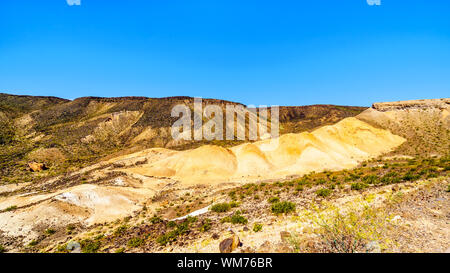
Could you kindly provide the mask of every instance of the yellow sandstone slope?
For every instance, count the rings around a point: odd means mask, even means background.
[[[386,130],[376,128],[356,118],[346,118],[336,124],[320,128],[310,133],[290,134],[283,135],[278,139],[273,139],[239,145],[230,149],[209,145],[203,146],[196,149],[178,152],[165,153],[167,156],[154,160],[149,152],[149,163],[126,171],[146,176],[163,177],[171,178],[188,184],[197,183],[244,182],[266,179],[284,178],[289,175],[300,175],[314,171],[335,170],[354,167],[361,161],[378,156],[392,150],[407,140]],[[130,154],[130,158],[135,156]]]

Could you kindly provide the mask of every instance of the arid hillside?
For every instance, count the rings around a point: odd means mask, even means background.
[[[450,155],[449,144],[448,100],[375,104],[371,109],[331,106],[290,107],[280,109],[282,136],[278,139],[237,142],[202,142],[168,146],[168,136],[162,133],[169,125],[167,108],[181,101],[191,102],[190,98],[149,99],[145,98],[122,98],[116,99],[84,98],[72,101],[52,99],[43,101],[48,109],[25,108],[7,120],[12,122],[13,140],[2,145],[2,155],[14,160],[1,159],[6,173],[0,186],[0,250],[14,252],[329,252],[446,252],[450,241],[450,228],[448,221]],[[161,145],[145,143],[150,139],[161,139]],[[20,166],[19,170],[11,171],[11,166]],[[150,132],[159,127],[157,134]],[[36,165],[27,167],[32,160]]]
[[[359,119],[375,126],[386,129],[397,135],[404,137],[408,140],[392,154],[400,154],[417,157],[425,157],[446,155],[450,150],[450,99],[436,99],[434,100],[423,100],[379,103],[375,103],[372,108],[368,109],[356,117]]]
[[[180,104],[193,108],[193,98],[187,97],[155,98],[132,97],[114,98],[101,98],[91,97],[79,98],[72,101],[51,97],[18,96],[5,94],[0,94],[0,170],[0,184],[40,180],[69,172],[98,162],[103,159],[136,152],[145,149],[159,147],[183,150],[210,144],[228,147],[241,143],[241,141],[174,141],[171,136],[170,128],[177,119],[170,116],[173,106]],[[355,116],[366,108],[323,105],[299,107],[281,107],[280,112],[281,123],[280,127],[281,133],[297,133],[337,122],[343,118]],[[238,103],[212,99],[203,99],[203,105],[220,105],[224,110],[226,105],[242,105]],[[46,170],[38,174],[30,172],[28,162],[44,164]]]

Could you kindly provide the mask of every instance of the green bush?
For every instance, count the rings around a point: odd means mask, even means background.
[[[119,236],[117,235],[121,235],[126,232],[127,228],[127,226],[125,225],[123,225],[119,227],[114,231],[114,235]]]
[[[377,184],[378,180],[378,176],[374,175],[369,175],[362,177],[362,181],[368,184]]]
[[[229,216],[225,217],[220,221],[225,222],[229,222],[233,224],[247,224],[248,222],[247,218],[246,218],[243,216],[242,216],[240,211],[236,211],[231,217]]]
[[[253,231],[256,232],[260,232],[262,229],[263,225],[259,223],[255,223],[253,227]]]
[[[124,249],[123,247],[118,249],[114,252],[117,254],[124,253],[125,249],[125,247]]]
[[[145,241],[141,238],[137,237],[130,239],[127,244],[129,246],[127,247],[135,248],[141,246],[144,242]]]
[[[409,172],[409,173],[406,174],[401,178],[405,181],[413,181],[418,179],[419,177],[420,179],[420,175],[417,175]]]
[[[218,203],[220,204],[216,204],[211,207],[211,211],[219,213],[221,213],[229,211],[231,208],[230,204],[228,203]]]
[[[161,245],[164,246],[176,240],[178,236],[188,233],[190,230],[190,224],[191,224],[197,221],[197,217],[187,217],[187,219],[183,222],[177,225],[175,229],[160,236],[156,239],[156,242]]]
[[[158,216],[152,216],[154,217],[150,218],[150,222],[153,224],[161,223],[163,220]]]
[[[277,202],[272,204],[271,211],[276,214],[288,213],[291,212],[295,211],[296,206],[295,203],[290,202],[286,201],[282,201],[284,202]]]
[[[280,201],[279,197],[277,197],[273,196],[275,197],[270,197],[268,200],[269,203],[276,203]]]
[[[57,232],[53,229],[51,228],[48,229],[44,232],[48,235],[52,235]]]
[[[354,190],[360,190],[364,189],[368,187],[368,185],[364,183],[360,183],[358,182],[356,183],[352,183],[351,185],[351,189]]]
[[[2,253],[6,252],[6,250],[1,244],[0,246],[0,253]]]
[[[82,252],[85,253],[95,253],[99,250],[101,246],[101,242],[88,239],[86,239],[80,242]]]
[[[17,206],[9,206],[11,207],[7,207],[5,210],[5,212],[15,211],[17,208]]]
[[[321,189],[320,189],[316,191],[316,195],[322,197],[326,197],[330,195],[331,195],[332,191],[331,189],[323,188]]]
[[[167,222],[166,226],[169,228],[173,228],[177,226],[176,222],[172,221],[168,221],[170,222]]]

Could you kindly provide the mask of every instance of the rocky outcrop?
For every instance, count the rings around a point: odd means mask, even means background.
[[[219,246],[219,249],[221,253],[230,253],[235,250],[242,245],[238,236],[236,235],[234,235],[222,241]]]
[[[374,109],[382,112],[398,110],[415,109],[427,109],[432,108],[445,109],[450,107],[450,98],[445,98],[441,99],[430,99],[418,100],[402,101],[392,102],[374,103],[372,107]]]

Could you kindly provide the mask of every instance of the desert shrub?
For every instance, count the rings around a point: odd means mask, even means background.
[[[124,253],[125,249],[125,247],[124,249],[123,247],[118,249],[113,253],[119,254],[120,253]]]
[[[286,201],[282,201],[284,202],[277,202],[272,204],[271,211],[276,214],[284,214],[295,211],[296,206],[295,203],[290,202]]]
[[[2,253],[6,252],[6,250],[1,244],[0,246],[0,253]]]
[[[450,192],[450,185],[448,185],[446,192]]]
[[[351,185],[351,189],[354,190],[362,190],[368,187],[368,185],[364,183],[356,182],[358,183],[352,183]]]
[[[322,184],[326,184],[327,181],[324,179],[322,178],[318,180],[317,183],[317,184],[322,185]]]
[[[45,229],[45,233],[48,235],[51,235],[57,232],[53,229],[51,228],[50,228],[46,230]]]
[[[220,204],[216,204],[211,207],[211,211],[219,213],[221,213],[229,211],[231,207],[229,203],[218,203]]]
[[[240,206],[240,203],[235,201],[233,201],[229,203],[231,208],[235,208]]]
[[[420,175],[414,174],[410,172],[409,172],[403,176],[402,179],[405,181],[413,181],[418,179],[419,177],[420,179]]]
[[[163,220],[162,221],[161,217],[157,216],[152,216],[154,217],[150,218],[150,222],[153,224],[161,223]]]
[[[401,180],[398,176],[398,173],[394,172],[392,172],[385,175],[380,179],[381,183],[386,185],[391,184],[395,184],[401,182]]]
[[[280,201],[279,197],[273,196],[275,197],[270,197],[268,200],[269,203],[276,203]]]
[[[177,226],[176,222],[172,221],[168,221],[170,222],[167,222],[166,226],[169,228],[173,228]]]
[[[242,212],[240,211],[236,211],[231,217],[229,216],[225,217],[220,221],[225,222],[229,222],[233,224],[246,224],[248,223],[248,219],[241,215]]]
[[[300,186],[309,184],[309,183],[306,179],[303,179],[295,181],[298,183],[296,184]]]
[[[331,189],[323,188],[321,189],[320,189],[316,191],[316,195],[320,197],[326,197],[330,195],[331,195],[332,191]]]
[[[69,235],[72,234],[72,233],[75,229],[76,228],[73,224],[69,224],[66,228],[66,230]]]
[[[393,242],[387,237],[387,232],[391,229],[389,221],[390,217],[385,210],[372,208],[366,205],[362,210],[355,207],[344,213],[335,208],[332,212],[326,211],[314,213],[309,216],[311,221],[318,227],[314,233],[318,235],[317,239],[308,240],[298,237],[294,234],[290,243],[291,243],[297,252],[343,253],[365,252],[368,243],[374,241],[379,243],[380,247],[387,247]]]
[[[190,225],[198,220],[197,219],[196,217],[187,217],[185,221],[177,225],[175,229],[160,236],[156,239],[156,242],[161,245],[164,246],[172,242],[177,240],[177,237],[187,233],[190,231]]]
[[[117,235],[121,235],[126,232],[127,228],[127,226],[125,225],[123,225],[119,227],[114,231],[114,235],[119,236]]]
[[[84,240],[80,242],[82,252],[85,253],[95,253],[99,250],[101,246],[101,243],[102,242],[93,240],[87,239]]]
[[[374,175],[369,175],[362,177],[362,181],[368,184],[377,184],[378,180],[378,176]]]
[[[137,237],[130,239],[127,244],[129,246],[127,247],[136,248],[140,246],[144,243],[144,240],[142,238]]]
[[[236,200],[236,192],[234,191],[232,191],[228,193],[229,197],[233,200]]]
[[[205,232],[211,229],[212,225],[211,224],[212,221],[209,219],[205,219],[204,221],[203,219],[202,225],[200,227],[200,232]]]
[[[263,226],[263,225],[259,223],[255,223],[253,227],[253,231],[256,232],[260,232],[262,230]]]
[[[17,208],[17,206],[9,206],[11,207],[7,207],[5,210],[5,212],[15,211]]]

